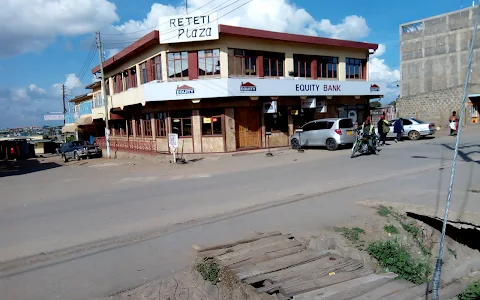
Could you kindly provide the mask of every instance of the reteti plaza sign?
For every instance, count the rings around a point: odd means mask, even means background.
[[[214,40],[219,39],[218,20],[217,12],[205,15],[199,14],[184,15],[180,16],[163,17],[159,18],[160,44],[165,44],[189,42],[199,41]]]

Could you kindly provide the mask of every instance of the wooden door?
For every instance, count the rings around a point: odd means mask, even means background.
[[[260,147],[260,126],[259,113],[258,109],[254,108],[237,108],[235,111],[236,138],[237,148],[256,148]]]

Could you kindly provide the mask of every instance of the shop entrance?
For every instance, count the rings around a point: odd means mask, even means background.
[[[259,112],[257,108],[252,108],[249,107],[245,108],[239,108],[235,109],[235,116],[236,138],[237,149],[257,148],[260,147],[260,116]]]
[[[293,123],[294,129],[298,129],[300,128],[306,123],[314,120],[315,110],[314,108],[300,108],[300,106],[293,106],[291,112]]]

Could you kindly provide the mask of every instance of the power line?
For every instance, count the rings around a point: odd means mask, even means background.
[[[82,81],[84,77],[88,71],[91,66],[93,59],[95,55],[96,46],[96,42],[94,38],[86,58],[81,69],[80,70],[77,74],[77,80],[75,81],[70,85],[73,85],[66,88],[70,90],[77,88],[82,85]]]
[[[224,14],[218,17],[214,20],[212,21],[216,21],[225,16],[235,11],[253,1],[254,0],[248,0],[248,1],[238,6]],[[236,3],[237,2],[241,1],[242,0],[237,0],[232,3],[220,9],[223,9],[227,7]],[[163,34],[167,34],[175,31],[175,28],[174,30],[168,31],[167,31]],[[171,37],[164,40],[162,41],[165,41],[173,39],[175,37]],[[123,50],[131,48],[133,45],[129,45],[131,46],[128,46]],[[203,26],[203,24],[194,28],[194,29],[199,28]],[[116,49],[116,47],[110,47],[106,49]],[[123,44],[127,42],[125,42],[123,43],[119,42],[118,44]],[[111,44],[116,44],[118,43],[112,42],[114,43],[108,43]],[[137,40],[133,41],[130,42],[136,42]],[[208,14],[209,12],[205,13]]]
[[[168,23],[169,22],[165,22],[165,23],[152,27],[136,31],[129,32],[123,33],[117,33],[101,34],[104,35],[110,36],[117,35],[122,35],[133,34],[141,32],[150,31],[154,29],[164,25]],[[217,0],[211,0],[204,5],[199,7],[196,9],[190,12],[190,14],[196,11],[197,11],[213,2]],[[187,0],[186,2],[186,12],[187,12],[183,17],[187,16],[189,14],[187,8]],[[226,2],[230,1],[231,0],[227,0]]]

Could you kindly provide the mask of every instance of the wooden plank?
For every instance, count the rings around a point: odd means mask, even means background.
[[[373,274],[353,279],[345,282],[339,283],[322,288],[313,290],[309,292],[300,294],[293,297],[294,300],[330,300],[351,299],[357,297],[366,293],[393,280],[397,275],[393,273],[380,274],[382,275]]]
[[[415,286],[416,285],[403,279],[395,280],[388,283],[384,285],[378,287],[354,299],[355,300],[376,300],[381,298]]]
[[[281,232],[275,231],[276,232],[271,232],[259,234],[256,234],[250,237],[243,239],[238,240],[234,242],[230,243],[221,244],[213,246],[205,247],[197,245],[192,246],[194,249],[199,252],[203,252],[215,250],[230,248],[236,246],[240,244],[244,244],[259,240],[260,239],[268,237],[281,235]]]
[[[276,245],[271,247],[268,252],[261,253],[263,249],[258,249],[259,255],[252,253],[252,256],[246,259],[242,259],[234,263],[229,264],[228,266],[235,274],[239,267],[240,268],[249,265],[262,262],[268,261],[277,258],[279,258],[296,253],[298,253],[305,249],[305,246],[301,244],[299,245],[294,243],[291,245],[298,245],[293,247],[283,244]]]
[[[295,277],[308,272],[314,271],[318,272],[322,270],[328,270],[332,267],[338,265],[355,262],[351,259],[344,260],[341,256],[334,254],[330,254],[329,256],[323,257],[308,264],[304,264],[281,270],[248,278],[244,281],[250,284],[266,280],[271,280],[275,282],[279,282],[286,279]]]
[[[309,280],[295,280],[283,283],[282,288],[288,297],[292,297],[299,294],[308,292],[322,288],[341,283],[358,278],[366,276],[373,274],[373,271],[366,269],[361,268],[355,271],[349,272],[339,272],[332,276],[327,275],[322,277],[317,278],[313,278]]]
[[[256,276],[277,271],[292,267],[303,264],[308,263],[329,255],[329,253],[324,253],[310,250],[306,250],[301,252],[263,262],[252,264],[247,265],[239,268],[234,271],[239,279],[242,280]]]
[[[236,257],[241,256],[253,251],[264,248],[283,243],[287,243],[291,241],[290,236],[286,236],[280,235],[282,236],[276,236],[265,238],[249,243],[236,246],[232,248],[226,253],[216,256],[219,261],[224,261],[232,259]]]
[[[263,244],[268,243],[272,241],[284,240],[289,238],[291,236],[279,235],[275,235],[273,236],[261,238],[251,242],[239,244],[229,248],[224,248],[215,250],[211,250],[203,252],[198,253],[197,256],[201,258],[206,258],[204,257],[212,258],[216,257],[217,258],[222,255],[223,255],[240,251],[242,249],[250,247],[256,247]]]
[[[282,278],[272,277],[272,281],[276,283],[271,286],[258,288],[258,292],[273,292],[280,287],[284,290],[286,286],[298,285],[307,282],[309,282],[317,278],[328,277],[331,272],[340,273],[338,274],[363,270],[363,264],[359,261],[350,259],[346,261],[339,263],[331,267],[320,269],[319,268],[309,269],[291,274]],[[337,274],[333,275],[338,278]]]

